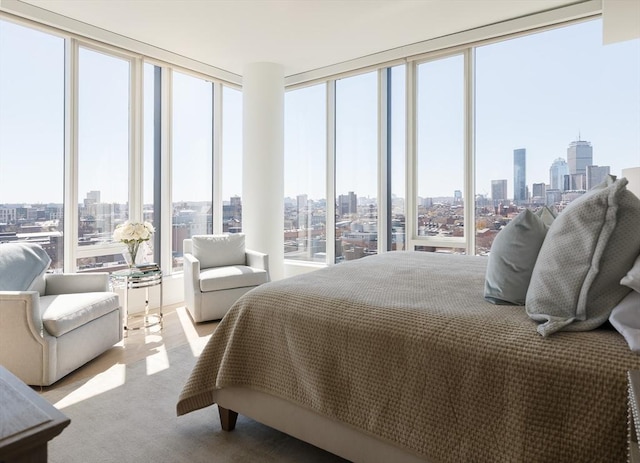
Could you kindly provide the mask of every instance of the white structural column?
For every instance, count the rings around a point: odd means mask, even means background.
[[[243,175],[242,220],[243,231],[246,235],[246,248],[269,254],[270,278],[275,281],[284,277],[284,237],[283,233],[284,163],[284,75],[282,66],[275,63],[253,63],[245,66],[243,76]]]

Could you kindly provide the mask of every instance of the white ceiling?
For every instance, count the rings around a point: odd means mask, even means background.
[[[442,36],[574,3],[577,0],[21,0],[26,3],[172,52],[239,75],[246,64],[254,62],[274,62],[284,65],[285,77]]]

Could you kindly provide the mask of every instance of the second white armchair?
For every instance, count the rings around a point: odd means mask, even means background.
[[[184,261],[184,286],[186,307],[194,321],[198,322],[221,319],[237,299],[253,288],[269,281],[268,254],[245,249],[245,235],[239,234],[205,235],[195,235],[183,241]]]

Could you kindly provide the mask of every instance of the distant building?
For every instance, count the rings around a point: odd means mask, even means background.
[[[310,213],[308,203],[308,197],[305,193],[297,196],[297,210],[296,227],[297,229],[310,228]]]
[[[546,183],[534,183],[532,186],[532,201],[538,204],[546,204]]]
[[[513,154],[514,182],[514,202],[517,204],[524,202],[527,198],[526,183],[526,149],[515,149]]]
[[[586,169],[586,189],[589,190],[595,186],[603,182],[610,173],[610,166],[605,166],[589,165]]]
[[[495,205],[497,201],[498,202],[507,201],[507,179],[500,179],[498,180],[491,180],[491,197]]]
[[[85,207],[89,207],[89,206],[98,204],[102,201],[100,201],[101,197],[101,193],[102,192],[93,190],[88,192],[84,201],[84,203]]]
[[[569,174],[569,168],[567,162],[562,158],[556,158],[552,164],[549,171],[549,184],[551,189],[564,190],[564,176]]]
[[[569,175],[570,179],[570,186],[569,190],[575,191],[580,190],[587,190],[586,186],[587,184],[586,179],[586,175],[582,173],[578,173]]]
[[[461,204],[462,202],[462,191],[460,190],[454,190],[454,204]]]
[[[582,174],[586,176],[586,167],[593,164],[593,149],[590,142],[581,140],[572,141],[567,150],[567,156],[569,171],[569,175]]]
[[[339,195],[338,200],[338,214],[341,216],[357,213],[357,195],[352,191],[345,195]]]
[[[546,205],[549,206],[555,205],[561,202],[562,200],[562,191],[558,189],[547,189],[546,192]]]

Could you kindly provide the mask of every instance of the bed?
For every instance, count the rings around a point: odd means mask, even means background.
[[[223,430],[233,430],[238,412],[354,462],[530,462],[625,461],[628,446],[627,409],[627,371],[640,369],[640,199],[627,189],[627,179],[610,177],[569,204],[559,216],[553,210],[521,211],[495,238],[488,258],[412,251],[384,253],[264,285],[245,294],[224,317],[200,357],[179,398],[176,410],[179,416],[217,403]]]
[[[370,256],[306,274],[265,284],[244,295],[221,321],[199,359],[177,402],[179,416],[217,403],[223,428],[233,429],[237,412],[355,462],[481,462],[514,461],[530,462],[625,461],[627,453],[626,371],[640,369],[640,356],[632,352],[622,336],[608,324],[587,332],[559,332],[543,338],[523,306],[490,304],[482,297],[488,258],[482,257],[406,251]]]

